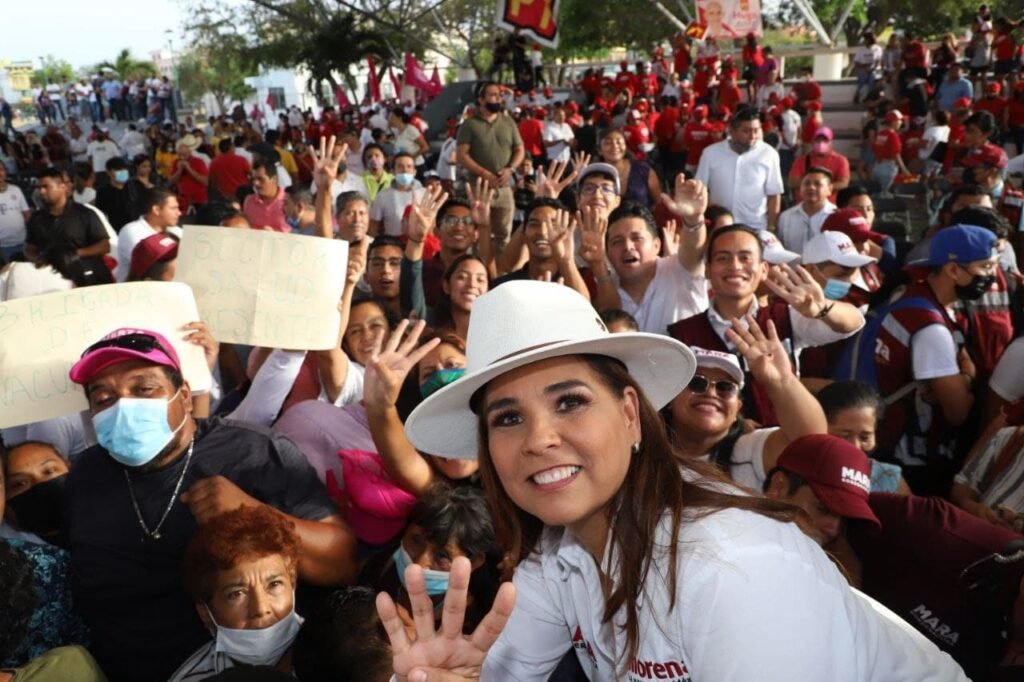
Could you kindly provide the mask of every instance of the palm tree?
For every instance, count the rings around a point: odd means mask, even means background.
[[[128,48],[125,48],[120,51],[113,62],[105,61],[97,65],[97,70],[105,69],[111,69],[121,78],[151,77],[156,75],[156,69],[155,64],[151,61],[136,59]]]

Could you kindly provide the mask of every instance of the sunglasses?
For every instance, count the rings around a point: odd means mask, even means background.
[[[134,333],[121,336],[111,339],[102,340],[88,347],[81,355],[81,358],[99,349],[111,347],[126,349],[148,354],[157,350],[161,351],[170,357],[173,357],[170,351],[163,346],[155,337],[147,334]]]
[[[448,216],[441,220],[441,225],[447,227],[453,227],[460,224],[467,227],[472,227],[474,224],[473,218],[469,216],[462,217],[452,216]]]
[[[712,381],[703,375],[695,374],[689,383],[688,388],[693,394],[704,394],[713,386],[717,395],[722,398],[731,398],[739,394],[740,386],[736,383],[729,380],[722,380]]]

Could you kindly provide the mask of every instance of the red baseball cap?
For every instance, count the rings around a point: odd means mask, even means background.
[[[778,103],[785,109],[791,108],[794,104],[794,100],[790,97],[786,96]]]
[[[872,524],[877,530],[881,530],[881,524],[869,505],[871,467],[870,460],[859,448],[840,438],[826,434],[812,434],[795,439],[784,449],[777,462],[778,467],[801,476],[811,488],[821,504],[833,513],[843,518],[862,520]]]
[[[807,103],[806,108],[811,111],[822,111],[822,105],[820,101],[814,100],[816,101],[811,101]]]
[[[878,243],[884,240],[885,235],[871,230],[867,220],[857,209],[843,208],[835,211],[826,218],[821,227],[821,231],[836,231],[847,235],[854,244],[861,244],[868,240]]]
[[[964,158],[962,162],[964,166],[985,166],[1002,170],[1006,168],[1008,162],[1006,153],[1002,148],[995,144],[987,143],[971,150]]]
[[[901,122],[904,118],[903,113],[896,109],[888,111],[885,115],[884,120],[887,123],[892,123]]]
[[[967,97],[963,97],[956,100],[953,106],[954,110],[971,109],[973,105],[973,103],[971,99]]]
[[[991,94],[995,94],[997,95],[1001,93],[1002,87],[1000,83],[996,82],[992,82],[987,85],[986,91]]]
[[[159,233],[150,236],[139,242],[134,248],[131,255],[130,274],[136,277],[141,278],[157,263],[173,260],[177,257],[179,240],[169,233]]]
[[[708,105],[699,105],[693,109],[693,115],[697,118],[706,118],[708,115]]]
[[[86,385],[102,372],[117,364],[132,360],[143,360],[157,365],[170,367],[180,372],[181,364],[175,349],[165,337],[154,331],[131,328],[121,328],[111,332],[85,350],[78,362],[73,365],[69,373],[70,379],[77,384]]]

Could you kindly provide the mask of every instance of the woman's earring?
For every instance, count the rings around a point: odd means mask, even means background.
[[[635,456],[639,453],[640,449],[640,445],[641,445],[639,441],[638,441],[633,444],[632,445],[630,449],[633,456]]]

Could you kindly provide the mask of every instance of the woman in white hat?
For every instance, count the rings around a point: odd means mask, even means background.
[[[478,459],[498,534],[516,565],[514,585],[503,585],[489,614],[472,635],[461,635],[470,565],[461,557],[453,563],[440,630],[436,628],[420,569],[410,566],[405,573],[417,635],[411,641],[389,597],[378,596],[378,610],[392,643],[394,671],[399,682],[454,680],[546,680],[565,653],[573,650],[589,680],[748,680],[833,681],[966,679],[949,656],[850,589],[828,557],[792,522],[797,512],[790,506],[741,493],[706,465],[675,456],[657,411],[690,382],[696,364],[691,350],[667,337],[641,333],[609,334],[593,309],[576,291],[547,283],[520,281],[505,284],[477,300],[469,329],[466,375],[430,396],[410,415],[406,427],[410,441],[420,450]],[[742,331],[731,338],[737,346],[758,345],[765,354],[777,351]]]

